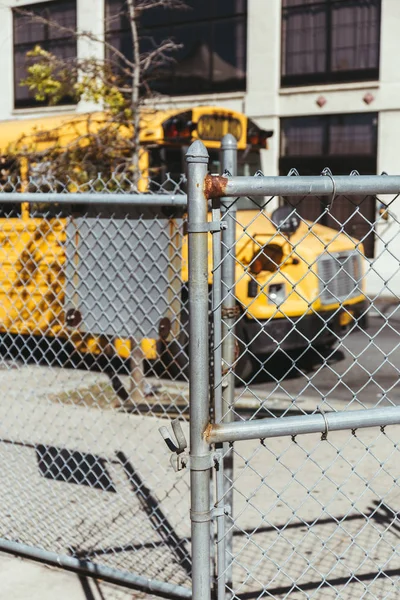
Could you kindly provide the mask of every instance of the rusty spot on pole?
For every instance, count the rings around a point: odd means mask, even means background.
[[[204,191],[206,198],[214,198],[221,197],[225,196],[227,183],[228,183],[228,179],[226,177],[218,176],[213,176],[207,175],[205,179]]]
[[[210,435],[211,437],[212,432],[218,429],[218,425],[210,423],[209,423],[206,428],[204,432],[204,439],[207,441],[209,441]]]

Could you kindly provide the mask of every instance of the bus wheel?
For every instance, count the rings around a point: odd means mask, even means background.
[[[254,359],[243,343],[238,342],[237,346],[238,350],[238,359],[235,365],[234,372],[235,370],[235,386],[239,386],[243,385],[248,382],[255,369]]]
[[[170,342],[166,342],[159,340],[157,344],[158,355],[159,357],[155,365],[155,369],[160,377],[168,376],[172,379],[180,379],[187,380],[189,375],[189,360],[187,351],[187,347],[185,347],[175,340]]]

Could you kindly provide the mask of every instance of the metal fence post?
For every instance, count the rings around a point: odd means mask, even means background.
[[[235,319],[234,312],[236,305],[234,292],[235,284],[235,263],[236,221],[236,204],[232,198],[222,199],[223,218],[227,225],[226,229],[222,230],[222,317],[223,321],[222,340],[222,363],[224,371],[222,395],[223,423],[230,423],[233,419],[233,409],[235,397],[235,379],[232,368],[235,358],[235,342],[234,331]],[[233,134],[227,134],[223,137],[221,146],[222,154],[222,170],[228,172],[235,177],[237,173],[237,142]],[[224,444],[225,504],[230,507],[231,516],[233,512],[233,491],[232,487],[233,475],[233,452],[229,449],[228,444]],[[227,518],[225,537],[225,546],[227,567],[226,572],[226,585],[231,589],[232,581],[232,567],[229,559],[232,555],[232,528]]]
[[[188,167],[188,215],[189,287],[189,340],[190,372],[189,383],[190,422],[191,512],[192,552],[192,580],[193,600],[211,600],[210,532],[211,514],[209,477],[211,454],[209,445],[205,440],[204,435],[209,419],[209,343],[208,320],[208,243],[207,220],[207,202],[204,191],[204,182],[208,167],[208,154],[203,142],[196,141],[189,148],[186,155]]]

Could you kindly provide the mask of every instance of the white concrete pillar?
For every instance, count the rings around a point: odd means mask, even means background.
[[[93,41],[84,37],[78,37],[78,41],[77,50],[79,59],[89,59],[93,57],[102,60],[104,56],[105,49],[103,44],[104,36],[104,30],[105,4],[104,0],[77,0],[77,28],[78,32],[90,31],[97,41]],[[89,112],[100,108],[94,103],[85,101],[81,101],[77,107],[77,112]]]
[[[248,0],[247,52],[247,81],[246,114],[251,117],[270,117],[277,114],[278,106],[278,92],[280,85],[280,57],[281,5],[280,1]]]
[[[12,9],[2,3],[0,5],[0,69],[2,85],[2,90],[0,96],[0,120],[10,119],[14,107],[13,68],[13,30]]]
[[[269,141],[269,150],[262,153],[262,171],[268,175],[278,175],[279,161],[279,127],[278,108],[280,80],[280,58],[281,4],[280,0],[248,0],[247,55],[247,91],[245,109],[246,115],[255,120],[256,124],[265,129],[270,129],[274,131],[274,136]]]
[[[369,296],[400,296],[400,197],[396,199],[392,196],[378,196],[376,219],[375,257],[368,271],[367,278],[367,291]],[[379,114],[378,137],[378,173],[384,171],[395,176],[400,174],[400,154],[399,150],[400,130],[400,101],[398,111],[384,111]],[[379,217],[379,198],[386,204],[390,203],[390,211],[393,216],[387,222]]]
[[[380,64],[380,75],[379,94],[381,101],[378,126],[378,173],[384,171],[389,174],[400,175],[400,153],[399,149],[400,131],[400,70],[398,64],[398,57],[400,53],[400,37],[398,33],[400,28],[400,2],[396,0],[382,0]],[[379,198],[377,204],[375,254],[375,258],[369,269],[367,277],[367,291],[370,296],[400,296],[400,199],[394,200],[389,209],[394,218],[386,221],[379,218]],[[392,198],[385,196],[381,196],[382,201],[389,202]]]

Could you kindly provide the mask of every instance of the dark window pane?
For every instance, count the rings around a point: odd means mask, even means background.
[[[173,11],[168,11],[170,16],[171,21],[177,23],[181,23],[191,21],[202,21],[207,20],[212,18],[212,2],[209,0],[190,0],[186,2],[187,8]]]
[[[233,16],[245,13],[246,9],[246,0],[219,0],[213,3],[214,17],[222,17]]]
[[[48,39],[54,39],[67,38],[73,35],[73,33],[76,29],[76,6],[69,3],[60,3],[56,10],[52,10],[51,4],[45,12],[45,17],[56,24],[48,27]]]
[[[231,88],[235,86],[239,89],[244,85],[246,68],[246,35],[244,22],[239,18],[234,20],[225,20],[215,24],[214,31],[214,51],[212,59],[212,76],[213,82],[222,86],[227,85]]]
[[[282,17],[282,85],[300,85],[316,83],[326,83],[344,81],[376,79],[379,75],[380,14],[381,0],[283,0]]]
[[[332,16],[332,71],[378,68],[379,23],[379,12],[376,2],[367,2],[362,4],[350,2],[345,5],[337,5],[333,7]]]
[[[16,82],[15,96],[16,100],[26,100],[32,97],[31,93],[27,87],[18,85],[21,80],[26,77],[26,48],[20,49],[15,49],[14,54],[14,75]]]
[[[212,90],[244,89],[245,85],[246,56],[245,39],[245,25],[241,19],[216,22],[212,30],[207,23],[192,25],[175,26],[172,31],[174,41],[183,46],[174,53],[174,60],[166,63],[160,70],[155,85],[156,89],[170,94],[182,93],[205,92]],[[168,30],[154,31],[154,36],[148,36],[146,45],[152,43],[153,48],[163,40],[168,38]]]
[[[107,55],[109,60],[113,62],[116,66],[121,67],[126,67],[124,61],[111,49],[114,48],[123,54],[129,61],[133,61],[133,51],[131,31],[127,30],[122,31],[111,34],[107,37],[107,42],[113,47],[107,50]]]
[[[307,10],[298,10],[289,12],[284,15],[284,25],[283,30],[284,34],[283,47],[284,51],[283,70],[283,75],[294,75],[310,73],[318,73],[323,72],[326,68],[326,12],[323,7],[312,7]]]
[[[288,118],[281,120],[281,157],[288,157],[292,156],[301,157],[312,157],[316,160],[324,162],[328,156],[339,156],[356,155],[375,156],[377,140],[377,117],[375,113],[365,113],[367,114],[337,115],[314,117]],[[321,172],[320,164],[316,172]]]
[[[176,27],[173,32],[175,41],[182,44],[182,48],[175,54],[176,63],[172,65],[173,79],[172,86],[169,93],[189,93],[194,90],[200,92],[209,88],[211,79],[211,70],[212,52],[210,30],[208,26],[204,25],[195,25]]]
[[[211,0],[190,0],[185,2],[186,6],[183,8],[161,7],[152,9],[144,10],[140,16],[140,23],[143,28],[147,28],[164,27],[169,25],[178,24],[209,20],[213,17]]]
[[[187,9],[171,9],[161,8],[141,11],[140,20],[140,45],[142,53],[150,52],[160,47],[163,41],[171,39],[182,47],[163,58],[158,57],[145,74],[147,81],[154,90],[167,94],[186,94],[219,91],[229,91],[245,89],[246,60],[246,0],[223,0],[217,3],[211,0],[189,0]],[[132,58],[132,46],[128,20],[121,19],[119,13],[123,7],[122,0],[106,0],[106,20],[109,19],[107,41],[128,57]],[[241,16],[232,18],[232,14]],[[113,53],[109,49],[109,57]]]
[[[356,115],[334,116],[330,117],[329,134],[329,155],[374,155],[376,152],[376,138],[377,128],[376,126],[377,120],[375,115],[367,114],[363,115]]]
[[[73,33],[76,29],[76,0],[61,0],[63,1],[31,5],[14,10],[13,14],[14,22],[14,72],[15,106],[33,106],[40,104],[34,99],[34,94],[25,87],[20,85],[20,81],[27,76],[27,65],[33,60],[27,58],[26,54],[37,45],[63,59],[64,60],[74,62],[76,58],[76,39]],[[43,22],[35,21],[35,16],[47,20]],[[21,14],[18,10],[29,11],[29,15]],[[71,102],[72,98],[65,98],[61,102]]]
[[[321,4],[327,3],[331,0],[282,0],[282,6],[285,7],[302,6],[306,5]]]
[[[126,4],[125,0],[107,0],[106,4],[105,23],[105,27],[106,31],[115,31],[127,26],[126,11]]]
[[[32,20],[31,16],[18,14],[20,13],[14,12],[14,44],[18,45],[24,43],[29,43],[34,44],[45,39],[45,28],[44,24],[33,21]]]
[[[308,156],[319,155],[323,153],[325,144],[326,126],[323,117],[307,117],[303,118],[298,118],[282,119],[281,124],[281,156]]]

